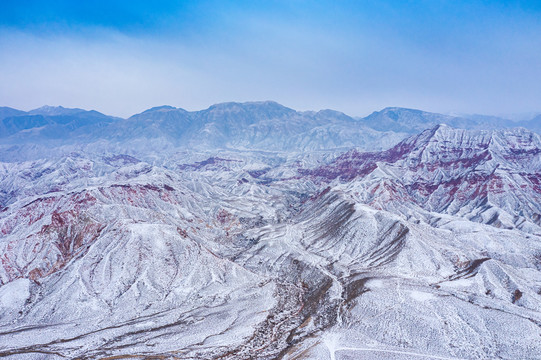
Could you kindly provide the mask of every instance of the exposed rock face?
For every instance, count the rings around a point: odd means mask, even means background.
[[[441,125],[403,141],[387,151],[374,153],[363,153],[353,150],[341,155],[333,162],[315,169],[300,170],[301,173],[325,181],[340,179],[348,184],[348,189],[359,194],[358,200],[379,208],[397,211],[407,214],[412,212],[412,203],[428,211],[456,215],[475,221],[506,228],[520,228],[526,231],[541,234],[540,222],[541,206],[540,186],[541,166],[541,137],[524,129],[488,131],[472,131],[460,130]]]
[[[54,359],[59,358],[276,359],[412,358],[421,356],[439,358],[535,358],[541,351],[541,142],[539,136],[523,129],[469,131],[437,126],[405,140],[386,151],[364,153],[357,150],[298,154],[240,151],[178,152],[165,157],[156,152],[71,154],[58,157],[0,164],[0,354],[8,358]],[[209,109],[208,119],[239,116],[253,110],[246,106],[224,105]],[[291,115],[289,110],[268,103],[268,119]],[[154,113],[184,112],[166,107],[150,110]]]

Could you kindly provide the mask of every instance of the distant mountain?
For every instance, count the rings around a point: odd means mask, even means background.
[[[82,109],[76,108],[65,108],[61,106],[51,106],[45,105],[45,106],[29,111],[28,114],[33,115],[56,116],[66,116],[73,115],[86,112],[87,111]]]
[[[310,132],[319,127],[325,127],[324,131],[327,135],[333,125],[355,127],[355,120],[340,113],[301,113],[273,102],[255,102],[251,103],[226,103],[214,105],[205,110],[193,112],[167,107],[154,108],[133,116],[126,121],[117,124],[111,128],[113,136],[117,138],[121,137],[130,138],[142,136],[149,137],[164,137],[179,145],[200,148],[245,148],[263,150],[297,150],[341,147],[343,141],[339,140],[337,144],[331,143],[322,136],[318,138],[312,138]],[[363,141],[370,140],[365,137],[357,139],[356,143],[361,146]]]
[[[0,107],[0,120],[1,120],[7,117],[17,116],[25,114],[25,112],[23,111],[7,107]]]
[[[530,120],[521,121],[516,123],[516,126],[520,126],[531,130],[541,134],[541,113]]]
[[[307,151],[336,150],[354,147],[364,150],[384,150],[408,136],[440,124],[466,129],[501,129],[521,126],[541,133],[541,118],[520,122],[516,122],[491,116],[475,115],[452,116],[396,107],[386,108],[363,118],[353,118],[343,113],[331,110],[311,111],[300,112],[271,101],[238,103],[232,102],[213,105],[207,109],[192,112],[170,106],[154,107],[124,120],[92,111],[47,106],[27,112],[6,108],[0,108],[0,146],[18,146],[9,151],[16,151],[21,157],[25,154],[38,156],[41,151],[33,147],[37,145],[56,149],[60,146],[73,146],[134,153],[157,148],[170,151],[177,149],[227,149],[273,151]]]
[[[56,140],[64,143],[68,143],[76,141],[81,141],[80,136],[86,137],[90,134],[98,134],[103,127],[114,122],[119,119],[94,111],[88,111],[80,109],[69,109],[61,107],[52,107],[46,106],[29,112],[9,111],[10,115],[5,117],[0,120],[0,141],[6,143],[12,144],[23,143],[37,143],[49,140]]]
[[[0,124],[0,143],[15,145],[30,143],[34,144],[50,140],[61,140],[64,145],[75,144],[80,145],[104,141],[122,146],[126,149],[140,149],[152,139],[152,147],[202,149],[241,149],[271,151],[295,151],[341,149],[353,146],[366,149],[382,149],[392,145],[404,137],[404,134],[378,131],[365,126],[359,121],[339,112],[328,110],[316,112],[299,112],[270,101],[264,102],[232,103],[216,104],[204,110],[192,112],[169,106],[163,106],[150,109],[126,119],[116,119],[97,112],[72,109],[45,107],[17,116],[12,116],[2,120]]]
[[[509,120],[491,116],[476,115],[462,116],[453,116],[440,114],[405,108],[390,107],[377,111],[362,119],[365,125],[376,130],[380,130],[410,133],[411,134],[416,133],[439,124],[445,124],[456,128],[473,129],[491,129],[508,128],[518,126]]]

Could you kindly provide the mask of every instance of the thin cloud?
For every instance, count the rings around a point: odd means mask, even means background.
[[[250,2],[235,5],[212,1],[191,5],[173,6],[169,3],[160,4],[154,11],[142,2],[135,4],[132,12],[118,18],[98,14],[99,2],[89,18],[81,17],[81,9],[44,13],[39,21],[31,22],[15,18],[0,27],[0,97],[3,105],[28,109],[46,104],[88,108],[119,116],[127,116],[155,105],[169,104],[195,110],[217,102],[272,99],[298,109],[334,108],[355,115],[362,115],[386,106],[405,106],[440,112],[484,113],[491,114],[538,111],[541,91],[541,37],[541,25],[536,14],[537,9],[455,2],[451,3],[418,1],[399,6],[391,2],[371,3],[275,2],[264,5]],[[140,20],[147,13],[149,20]]]

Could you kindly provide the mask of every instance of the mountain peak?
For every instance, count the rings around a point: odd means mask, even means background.
[[[418,134],[406,139],[402,142],[412,144],[417,148],[430,146],[437,148],[458,146],[462,146],[471,141],[484,143],[488,143],[492,135],[492,131],[486,130],[468,130],[455,128],[445,124],[438,124],[430,128],[425,130]]]
[[[246,102],[242,103],[236,102],[226,102],[212,105],[208,109],[200,111],[197,113],[210,118],[220,118],[224,119],[236,116],[245,120],[253,121],[265,119],[271,119],[282,118],[296,114],[296,111],[273,101],[258,101],[256,102]]]
[[[286,107],[274,101],[266,100],[268,101],[237,102],[230,102],[218,103],[210,106],[207,110],[213,111],[216,110],[227,110],[227,111],[244,109],[243,110],[269,110],[294,111],[294,110]]]
[[[8,107],[0,107],[0,120],[13,116],[17,116],[25,114],[25,112],[20,110]]]
[[[364,121],[366,125],[380,131],[391,131],[411,133],[419,132],[436,125],[444,123],[453,125],[456,118],[446,115],[427,112],[420,110],[395,107],[387,107],[380,111],[374,112],[362,120]]]
[[[155,112],[165,112],[173,110],[184,110],[179,108],[178,108],[168,105],[163,105],[161,106],[153,107],[142,112],[142,114],[146,113]]]
[[[68,115],[72,115],[76,113],[84,112],[85,110],[78,108],[65,108],[62,106],[52,106],[46,105],[39,108],[31,110],[32,111],[27,112],[32,115],[43,115],[47,116]]]
[[[385,107],[385,108],[379,111],[375,111],[374,113],[380,113],[399,112],[406,112],[423,113],[427,113],[427,112],[422,110],[410,108],[398,107]]]

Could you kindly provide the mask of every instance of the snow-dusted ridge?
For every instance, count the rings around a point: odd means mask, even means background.
[[[375,153],[363,153],[353,150],[340,156],[332,163],[302,172],[328,181],[337,178],[350,181],[347,185],[351,189],[358,188],[358,200],[376,207],[407,213],[414,211],[413,205],[419,206],[428,211],[458,215],[468,219],[507,228],[521,227],[525,231],[541,234],[541,199],[540,195],[541,153],[541,136],[520,128],[508,130],[472,131],[451,128],[445,125],[439,125],[403,141],[387,151]]]
[[[349,359],[353,358],[432,359],[537,358],[541,351],[541,136],[524,129],[466,130],[439,124],[378,151],[364,152],[355,147],[355,119],[330,111],[300,113],[275,103],[220,104],[197,113],[169,107],[154,108],[126,120],[93,118],[85,123],[86,129],[99,125],[104,132],[97,140],[82,132],[73,145],[57,138],[33,146],[22,141],[41,136],[36,128],[28,138],[17,132],[19,141],[0,148],[0,179],[0,355],[9,359],[100,359],[135,358],[190,359]],[[362,128],[363,136],[382,143],[387,134]],[[60,127],[57,115],[37,115],[49,125]],[[17,124],[13,117],[1,126]],[[72,126],[82,119],[68,120]]]

